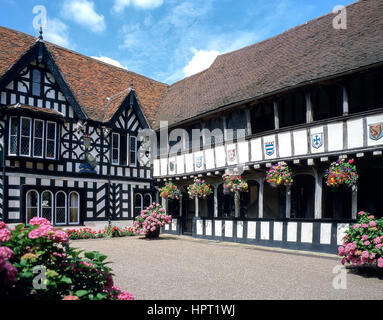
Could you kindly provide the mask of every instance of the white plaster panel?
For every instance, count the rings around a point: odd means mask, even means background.
[[[331,153],[331,151],[335,151],[342,150],[343,148],[343,123],[335,123],[333,124],[328,124],[328,149]]]
[[[325,244],[330,245],[331,243],[331,231],[332,225],[329,223],[322,223],[320,229],[320,244]]]
[[[304,243],[312,243],[313,241],[313,223],[302,223],[301,226],[301,242]]]
[[[216,161],[216,165],[218,168],[226,166],[226,162],[225,147],[223,146],[219,146],[215,148]]]
[[[248,222],[247,233],[247,238],[250,239],[255,239],[256,237],[256,222],[252,221],[250,221]]]
[[[212,236],[212,220],[205,220],[205,230],[206,236]]]
[[[243,164],[249,162],[249,142],[247,141],[242,141],[244,142],[240,142],[237,144],[238,148],[238,159],[239,163]]]
[[[321,127],[319,127],[311,128],[310,133],[310,143],[311,153],[321,153],[325,152],[325,147],[324,149],[325,143],[325,139],[328,138],[324,136],[324,130],[322,125]],[[319,148],[317,148],[313,147],[313,136],[316,135],[322,135],[322,146]]]
[[[274,222],[274,241],[282,241],[283,239],[283,222]]]
[[[220,237],[222,236],[222,221],[220,220],[216,220],[215,223],[215,236]]]
[[[295,155],[304,155],[308,154],[308,148],[307,135],[307,131],[305,130],[301,130],[297,131],[294,131],[293,133],[294,143],[294,147]]]
[[[172,221],[171,225],[172,227],[172,231],[176,231],[177,230],[177,226],[178,220],[173,218]]]
[[[383,115],[375,115],[377,116],[373,116],[367,117],[367,133],[368,146],[373,146],[382,145],[383,143],[383,138],[380,138],[380,139],[376,141],[370,138],[369,127],[370,125],[377,124],[383,122]]]
[[[269,240],[270,236],[270,223],[268,222],[261,222],[261,240]]]
[[[179,155],[181,156],[177,156],[176,160],[177,174],[184,174],[185,172],[185,164],[184,155]]]
[[[193,154],[185,154],[186,171],[187,172],[189,173],[194,171],[194,163]]]
[[[251,143],[251,161],[261,161],[263,160],[262,155],[262,145],[261,140],[262,139],[259,138],[251,140],[250,145]]]
[[[290,242],[296,242],[297,240],[297,223],[295,222],[289,222],[287,226],[287,241]]]
[[[347,125],[348,143],[348,149],[358,148],[363,147],[363,138],[364,134],[363,125],[363,119],[353,119],[347,121]]]
[[[237,238],[243,238],[243,230],[244,222],[242,221],[237,221]]]
[[[168,165],[167,162],[168,159],[167,158],[163,158],[161,159],[160,160],[160,166],[161,174],[162,176],[166,176],[167,174]]]
[[[286,157],[290,157],[292,156],[291,143],[291,136],[289,132],[287,133],[282,133],[278,135],[279,147],[279,156],[282,158]]]
[[[337,245],[342,245],[343,243],[343,238],[345,235],[345,231],[348,230],[349,224],[338,224],[337,227]]]
[[[196,223],[197,231],[197,235],[203,235],[203,220],[197,220]]]
[[[168,231],[170,230],[170,226],[168,225],[169,224],[165,225],[165,230]]]
[[[209,149],[205,150],[205,155],[206,169],[213,169],[215,168],[214,153],[214,149]]]
[[[233,237],[233,221],[225,221],[225,230],[224,228],[225,233],[225,237],[229,238]]]

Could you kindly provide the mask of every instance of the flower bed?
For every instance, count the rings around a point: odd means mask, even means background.
[[[125,237],[134,236],[134,232],[133,227],[119,228],[115,226],[109,226],[102,230],[95,231],[90,228],[72,229],[66,231],[70,240],[91,239],[113,238],[118,237]]]
[[[277,165],[272,165],[268,172],[266,177],[266,181],[273,187],[275,188],[283,186],[284,187],[289,188],[292,184],[293,183],[292,172],[290,168],[286,165],[285,165],[275,164]]]
[[[30,222],[30,227],[21,224],[10,230],[6,224],[0,221],[0,299],[47,300],[134,300],[133,296],[129,292],[124,292],[114,285],[112,271],[105,262],[106,256],[98,252],[85,252],[82,257],[82,251],[70,247],[68,243],[69,238],[67,233],[51,226],[48,220],[41,218],[33,218]]]
[[[248,190],[248,185],[246,181],[244,181],[240,175],[230,174],[226,174],[222,176],[224,181],[223,187],[225,195],[226,194],[240,192],[247,192]]]
[[[190,198],[193,199],[197,197],[197,198],[201,198],[205,199],[205,198],[213,193],[212,189],[210,185],[206,183],[206,181],[202,179],[196,178],[195,178],[193,184],[188,186],[188,193]]]
[[[361,266],[367,264],[377,264],[378,268],[383,268],[383,218],[377,220],[374,216],[362,211],[363,212],[359,212],[359,219],[358,223],[351,226],[349,228],[346,232],[343,245],[338,248],[338,253],[341,258],[342,256],[342,264],[350,263],[355,266]]]
[[[348,161],[341,159],[331,164],[329,169],[327,170],[325,175],[326,181],[326,185],[330,187],[333,191],[337,191],[339,187],[343,185],[347,187],[352,187],[357,185],[358,176],[356,168],[354,164],[354,160],[352,159]]]
[[[171,223],[172,217],[166,214],[166,210],[158,204],[154,203],[153,204],[141,212],[140,216],[137,216],[133,226],[134,233],[137,235],[143,234],[147,237],[152,238],[158,237],[160,228],[166,225]]]
[[[181,195],[181,193],[179,189],[176,185],[171,182],[167,182],[164,187],[160,189],[160,197],[161,197],[165,199],[176,199],[178,200]]]

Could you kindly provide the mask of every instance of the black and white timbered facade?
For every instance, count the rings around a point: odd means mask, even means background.
[[[124,92],[126,97],[110,121],[104,123],[93,120],[83,112],[51,56],[44,42],[40,40],[0,79],[0,111],[1,185],[0,196],[2,219],[8,223],[27,223],[32,218],[37,216],[46,218],[57,226],[74,226],[111,221],[127,224],[127,220],[132,220],[138,209],[135,198],[142,199],[139,210],[155,201],[150,167],[141,165],[137,159],[138,142],[137,137],[138,131],[149,126],[141,112],[133,87]]]

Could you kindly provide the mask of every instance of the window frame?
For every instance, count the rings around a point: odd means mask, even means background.
[[[40,217],[40,194],[37,190],[33,189],[26,191],[25,201],[26,199],[25,206],[25,217],[26,225],[29,225],[28,216],[28,209],[31,208],[36,208],[37,210],[37,217]],[[28,204],[28,195],[33,192],[37,194],[37,207],[29,207]]]
[[[45,144],[45,121],[41,119],[35,118],[33,122],[33,138],[32,136],[33,142],[32,144],[33,148],[32,157],[34,158],[43,159],[45,154],[45,148],[44,150]],[[42,154],[41,156],[35,155],[35,140],[37,139],[41,140],[42,144]],[[36,138],[35,134],[36,122],[41,122],[42,124],[42,138]]]
[[[67,193],[61,190],[55,193],[54,211],[54,217],[55,225],[67,225],[68,217],[68,208],[67,203],[68,205],[67,198]],[[60,208],[64,208],[65,210],[65,222],[63,223],[57,223],[57,202],[57,197],[60,193],[64,194],[65,199],[64,202],[65,207],[58,207]]]
[[[67,224],[70,225],[79,225],[80,223],[80,194],[76,191],[70,191],[67,199],[68,201],[68,219]],[[75,207],[71,207],[71,202],[70,204],[72,194],[76,194],[77,196],[77,211],[78,209],[77,215],[78,219],[77,222],[71,222],[70,216],[71,210],[72,208],[76,208]]]
[[[111,161],[112,165],[120,165],[120,151],[121,135],[118,133],[114,132],[112,133],[111,142]],[[118,144],[117,153],[118,151],[117,161],[114,160],[116,160],[114,157],[114,150],[116,149],[114,146],[114,141],[116,135],[118,138]]]
[[[135,136],[130,135],[129,138],[129,144],[128,149],[129,155],[128,160],[129,158],[129,166],[133,167],[137,167],[137,145],[138,147],[137,137]],[[134,153],[135,157],[134,158],[134,162],[132,162],[132,155],[131,153],[133,152],[131,148],[132,146],[131,141],[132,143],[131,139],[134,139],[135,145]]]
[[[51,217],[50,221],[53,225],[54,212],[55,204],[54,199],[54,195],[52,191],[48,190],[45,190],[41,192],[40,202],[41,212],[40,217],[44,218],[48,220],[47,218],[43,217],[43,205],[42,200],[43,202],[43,196],[45,193],[49,193],[50,194],[52,203],[50,208],[51,212]]]
[[[46,135],[45,140],[45,158],[47,159],[54,160],[56,159],[57,151],[57,123],[52,121],[46,121],[45,131]],[[55,130],[54,129],[55,134],[54,143],[54,155],[53,157],[49,157],[47,154],[48,135],[47,132],[48,128],[48,124],[51,124],[49,123],[54,124]],[[49,141],[54,141],[51,139],[49,139]]]
[[[19,149],[18,151],[19,145],[18,147],[19,141],[19,123],[20,125],[19,117],[15,116],[10,116],[9,119],[8,123],[9,125],[8,146],[8,155],[13,156],[17,156],[18,154]],[[11,153],[11,138],[12,136],[16,137],[16,153]],[[12,119],[15,119],[17,127],[17,130],[16,135],[12,135],[11,133],[12,127]]]
[[[19,156],[24,157],[31,157],[32,153],[32,118],[28,117],[21,116],[20,118],[19,125],[19,140],[18,138],[19,144],[18,149],[19,153]],[[21,143],[22,138],[28,138],[29,144],[29,154],[22,154],[21,149],[22,151],[22,141]],[[22,124],[23,120],[28,120],[29,122],[29,137],[25,136],[22,135]]]

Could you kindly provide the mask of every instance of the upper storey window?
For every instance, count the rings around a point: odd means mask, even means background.
[[[32,74],[32,95],[37,96],[41,96],[41,77],[42,79],[41,72],[37,69],[33,69]]]
[[[55,122],[38,119],[34,119],[27,117],[17,117],[13,116],[9,118],[8,156],[16,156],[36,158],[43,158],[55,160],[57,159],[58,129],[57,123]]]

